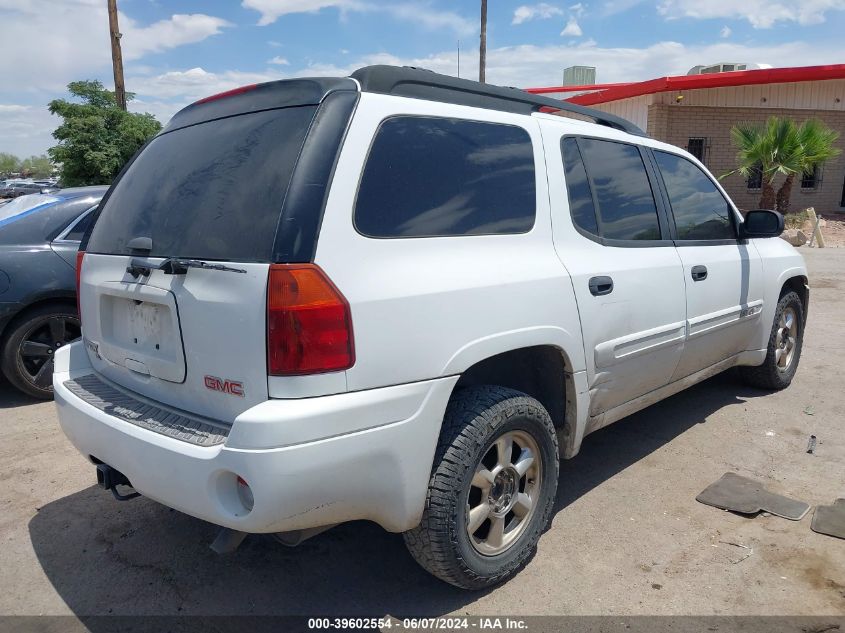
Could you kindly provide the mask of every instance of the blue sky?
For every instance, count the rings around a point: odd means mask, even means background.
[[[118,0],[128,90],[138,93],[132,109],[151,112],[163,122],[182,106],[200,97],[248,83],[293,76],[343,74],[369,63],[411,64],[450,74],[457,73],[457,44],[461,43],[461,76],[477,78],[479,0]],[[598,82],[630,81],[686,72],[691,66],[722,61],[751,62],[783,67],[845,62],[845,46],[841,45],[845,16],[845,0],[598,0],[579,2],[512,2],[489,0],[487,77],[490,82],[523,87],[560,85],[563,67],[575,64],[596,66]],[[24,156],[42,152],[53,143],[50,134],[58,122],[45,111],[48,100],[64,95],[64,86],[72,80],[94,78],[112,86],[106,0],[0,0],[0,54],[6,77],[0,88],[0,150]]]

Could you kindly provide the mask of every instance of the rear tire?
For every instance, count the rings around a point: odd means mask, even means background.
[[[79,319],[76,310],[68,304],[55,303],[38,306],[18,316],[8,327],[7,334],[0,353],[0,363],[3,373],[9,382],[19,390],[35,398],[46,400],[53,399],[52,379],[53,369],[53,356],[56,350],[80,335]]]
[[[437,447],[421,524],[403,535],[408,550],[421,566],[439,579],[464,589],[481,589],[504,581],[517,573],[529,560],[554,507],[558,476],[558,447],[555,429],[547,411],[537,400],[515,390],[492,386],[464,388],[454,395],[447,409]]]
[[[738,367],[741,378],[749,385],[766,390],[782,390],[790,385],[796,373],[802,349],[804,329],[804,308],[801,300],[796,292],[791,291],[782,295],[777,306],[767,348],[766,359],[762,365],[754,367]]]

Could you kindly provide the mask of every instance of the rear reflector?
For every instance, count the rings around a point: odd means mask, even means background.
[[[347,301],[318,266],[311,264],[273,264],[269,271],[267,306],[268,337],[267,341],[268,371],[269,375],[297,375],[346,370],[354,364],[354,347],[350,309]]]
[[[77,252],[76,259],[76,292],[77,312],[81,323],[80,294],[80,285],[82,268],[85,252],[81,250]]]

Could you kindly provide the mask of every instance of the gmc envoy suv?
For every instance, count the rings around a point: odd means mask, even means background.
[[[390,532],[402,532],[411,555],[433,575],[462,588],[483,588],[511,577],[527,562],[552,514],[558,481],[558,459],[576,456],[586,435],[730,367],[762,389],[787,388],[799,363],[809,293],[804,259],[779,236],[784,219],[772,210],[741,214],[702,164],[679,148],[650,139],[634,125],[609,114],[534,95],[408,68],[378,66],[360,69],[347,78],[293,79],[245,87],[198,101],[179,112],[133,159],[105,196],[81,245],[77,268],[83,337],[55,354],[54,388],[61,426],[74,445],[96,466],[100,483],[120,498],[138,494],[222,527],[215,548],[231,551],[247,533],[275,533],[290,544],[340,522],[371,519]]]

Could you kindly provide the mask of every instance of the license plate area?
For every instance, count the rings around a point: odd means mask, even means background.
[[[100,340],[96,341],[101,358],[137,373],[173,382],[184,382],[186,369],[177,307],[174,295],[168,290],[137,284],[103,284],[99,300]]]

